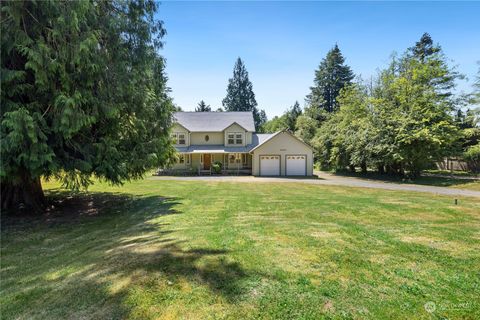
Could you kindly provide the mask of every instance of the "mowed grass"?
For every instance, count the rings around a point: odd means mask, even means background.
[[[431,186],[442,187],[446,187],[476,191],[480,191],[480,181],[476,175],[470,175],[467,173],[462,174],[458,173],[448,176],[430,176],[426,175],[413,179],[404,178],[379,174],[375,172],[360,173],[360,172],[355,173],[347,172],[338,172],[337,175],[342,176],[346,176],[372,180],[376,180],[384,182],[390,182],[404,184],[414,184]],[[445,174],[444,171],[438,171],[441,174]],[[438,172],[433,170],[432,173],[436,173]]]
[[[480,318],[480,199],[460,198],[457,206],[453,198],[428,194],[288,183],[254,183],[162,181],[149,179],[126,184],[122,188],[96,183],[88,193],[69,196],[54,183],[45,184],[58,209],[46,217],[13,219],[2,217],[0,305],[3,319],[223,319],[476,319]],[[424,305],[433,301],[435,308],[426,312]]]

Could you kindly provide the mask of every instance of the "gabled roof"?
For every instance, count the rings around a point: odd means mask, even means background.
[[[242,127],[247,131],[251,132],[255,132],[255,128],[253,114],[252,112],[176,112],[174,115],[174,120],[179,124],[191,132],[221,132],[230,126],[235,123]]]
[[[260,142],[249,151],[252,152],[254,152],[253,151],[280,134],[284,133],[289,135],[303,144],[311,149],[312,149],[312,147],[296,136],[287,130],[281,130],[283,131],[279,131],[273,134],[269,134],[269,136],[265,138],[262,142]]]

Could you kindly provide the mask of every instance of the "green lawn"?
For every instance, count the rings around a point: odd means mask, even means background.
[[[445,176],[424,175],[415,179],[410,179],[392,176],[378,174],[377,172],[369,172],[365,173],[358,172],[354,173],[350,172],[341,172],[335,173],[336,175],[354,177],[382,181],[387,182],[402,183],[424,185],[444,187],[449,187],[453,188],[480,191],[480,180],[478,180],[478,176],[465,173],[462,174],[458,172]],[[432,174],[443,175],[448,175],[443,171],[435,171],[431,170]]]
[[[288,183],[270,183],[190,182],[143,180],[118,188],[96,183],[90,193],[69,197],[53,183],[45,184],[56,203],[56,210],[47,216],[34,219],[15,219],[2,217],[0,305],[3,319],[92,319],[115,318],[148,319],[215,319],[226,318],[257,319],[438,319],[480,319],[480,199],[460,198],[457,206],[450,197],[428,194]],[[436,304],[436,310],[429,314],[423,306],[430,301]]]

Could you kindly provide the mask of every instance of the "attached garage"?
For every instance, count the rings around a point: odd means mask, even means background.
[[[250,151],[253,155],[252,174],[256,176],[313,176],[313,152],[311,147],[304,142],[287,131],[282,131],[271,135],[266,138]]]
[[[286,166],[286,175],[289,176],[306,176],[307,174],[307,168],[306,170],[307,162],[307,156],[305,155],[287,155],[285,156]]]
[[[260,166],[260,170],[259,175],[262,176],[279,176],[281,167],[280,166],[280,156],[276,155],[260,155],[259,158]]]

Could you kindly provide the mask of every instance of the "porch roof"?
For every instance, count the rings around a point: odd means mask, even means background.
[[[248,153],[255,146],[251,145],[238,147],[230,147],[222,145],[191,145],[187,147],[175,147],[179,153]]]
[[[191,145],[187,147],[176,147],[177,152],[182,153],[248,153],[256,147],[263,143],[276,134],[258,134],[254,133],[252,136],[252,143],[246,146],[233,147],[229,146],[219,145]]]

